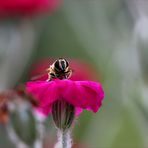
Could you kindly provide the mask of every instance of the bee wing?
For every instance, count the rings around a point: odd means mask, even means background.
[[[47,75],[50,70],[49,68],[36,75],[30,78],[32,79],[29,80],[33,81],[37,80],[46,75]]]

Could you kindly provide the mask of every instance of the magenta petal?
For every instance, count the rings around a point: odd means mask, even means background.
[[[89,81],[67,81],[67,85],[68,85],[67,89],[64,90],[63,96],[67,101],[75,106],[79,107],[84,109],[91,110],[94,112],[97,112],[100,107],[102,103],[102,101],[104,97],[104,92],[102,88],[101,84],[95,82]]]
[[[45,113],[43,114],[48,114],[51,110],[52,103],[53,103],[57,100],[62,99],[68,102],[76,107],[76,115],[79,115],[83,110],[84,109],[90,110],[94,112],[97,112],[100,107],[101,107],[103,98],[104,98],[104,92],[102,87],[100,83],[98,83],[90,81],[82,81],[62,80],[52,80],[54,81],[46,82],[45,81],[31,82],[27,83],[26,88],[27,86],[27,91],[33,95],[39,102],[40,103],[39,110],[40,110]]]
[[[83,112],[83,109],[78,107],[76,107],[76,110],[75,115],[78,116]]]
[[[40,107],[40,106],[35,109],[35,110],[40,113],[44,115],[44,116],[48,116],[49,113],[51,113],[51,106]]]
[[[49,105],[50,105],[59,98],[58,88],[55,82],[53,81],[49,82],[43,81],[39,81],[35,82],[28,82],[26,86],[28,92],[32,94],[39,102],[41,107],[43,107]]]

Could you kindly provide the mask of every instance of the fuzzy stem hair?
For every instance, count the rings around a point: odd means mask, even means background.
[[[66,131],[58,130],[57,134],[58,140],[54,148],[72,148],[72,142],[71,135],[71,131],[69,130]]]

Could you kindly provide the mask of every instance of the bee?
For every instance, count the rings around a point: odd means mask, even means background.
[[[69,79],[71,76],[73,71],[72,70],[69,66],[69,62],[66,59],[60,58],[58,59],[57,60],[53,62],[53,64],[48,67],[50,68],[48,68],[43,71],[40,72],[42,73],[39,73],[36,75],[32,77],[31,78],[32,81],[37,80],[38,80],[44,76],[48,74],[47,82],[48,81],[50,81],[54,79],[61,79],[59,80],[65,79]]]
[[[71,74],[72,76],[72,71],[69,66],[69,63],[66,59],[60,58],[58,59],[47,69],[48,73],[48,80],[46,81],[50,81],[56,78],[61,79],[59,80],[66,79],[70,78]]]

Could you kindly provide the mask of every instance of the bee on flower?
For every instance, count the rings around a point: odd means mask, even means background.
[[[58,79],[63,80],[61,79],[66,79],[70,78],[70,77],[72,73],[72,71],[69,67],[69,62],[65,59],[60,58],[60,59],[57,60],[47,69],[48,73],[48,80],[46,81],[50,81],[57,78]]]
[[[70,135],[71,128],[74,122],[75,117],[79,115],[83,110],[84,109],[95,112],[95,113],[98,111],[102,104],[102,102],[104,98],[104,92],[101,84],[97,82],[89,81],[77,81],[69,80],[70,77],[72,73],[72,71],[69,67],[69,63],[67,60],[63,59],[58,59],[49,67],[48,76],[48,77],[47,81],[36,81],[28,82],[26,85],[26,91],[34,96],[37,100],[39,102],[38,111],[42,112],[43,114],[47,116],[51,113],[55,124],[58,130],[58,135],[59,141],[55,146],[55,148],[58,148],[60,144],[63,148],[71,148],[72,145]]]

